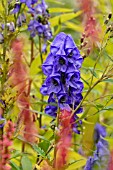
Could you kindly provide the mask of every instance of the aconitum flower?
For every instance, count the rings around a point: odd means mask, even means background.
[[[46,41],[52,38],[52,34],[50,26],[50,22],[49,24],[48,20],[50,16],[48,12],[48,7],[45,2],[44,0],[41,0],[41,3],[38,3],[38,5],[29,8],[29,11],[33,17],[33,18],[30,22],[28,26],[28,30],[30,31],[31,35],[31,37],[35,37],[37,34],[38,36],[43,38],[45,43],[46,43]]]
[[[19,12],[20,10],[21,5],[20,4],[18,1],[17,4],[16,2],[13,10],[11,13],[11,14],[15,14]]]
[[[2,33],[0,33],[0,44],[4,43],[4,37]]]
[[[11,23],[7,23],[6,26],[7,30],[11,32],[14,32],[15,31],[15,27],[14,22],[9,22]],[[1,27],[2,30],[6,29],[5,28],[5,24],[2,24]]]
[[[19,12],[21,7],[21,3],[22,5],[23,3],[27,5],[29,9],[30,7],[30,6],[35,4],[38,0],[20,0],[20,2],[16,2],[13,10],[11,13],[11,14],[15,14]]]
[[[105,140],[101,138],[103,137],[104,139],[106,136],[106,128],[98,123],[97,123],[95,127],[94,138],[94,140],[96,143],[100,140],[106,141]]]
[[[21,27],[23,23],[26,23],[26,17],[24,13],[20,14],[17,20],[17,26],[20,27]]]
[[[20,0],[20,3],[24,3],[29,7],[37,2],[39,0]]]
[[[85,167],[84,170],[96,170],[94,169],[102,170],[100,169],[104,170],[107,170],[108,168],[109,161],[110,155],[109,149],[108,142],[103,139],[105,136],[106,138],[106,129],[98,123],[97,123],[95,127],[94,139],[96,143],[96,149],[92,157],[91,155],[88,159]]]
[[[5,119],[1,117],[1,114],[0,117],[0,128],[3,128],[5,124]]]
[[[54,115],[55,117],[58,108],[60,108],[60,110],[64,110],[71,111],[71,109],[76,109],[77,105],[78,106],[82,99],[82,95],[81,95],[83,87],[83,84],[80,79],[80,68],[83,60],[78,49],[77,48],[71,36],[72,35],[66,35],[65,33],[61,32],[61,33],[57,35],[52,44],[51,43],[50,53],[46,59],[42,66],[42,69],[44,73],[47,77],[44,83],[41,88],[41,93],[44,95],[48,95],[50,96],[48,101],[49,105],[49,106],[46,107],[45,112],[50,115]],[[73,121],[74,121],[79,117],[75,114],[83,112],[82,108],[79,108],[73,116]],[[73,130],[79,133],[76,129],[79,125],[77,123],[76,126],[73,123]],[[56,105],[53,107],[50,103],[54,101]]]

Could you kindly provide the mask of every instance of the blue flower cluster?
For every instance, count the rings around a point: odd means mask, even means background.
[[[41,93],[44,95],[49,95],[48,103],[49,105],[45,108],[45,112],[50,115],[54,117],[56,117],[57,113],[57,109],[60,108],[60,110],[64,110],[65,109],[69,111],[76,108],[78,106],[82,99],[82,95],[81,93],[83,88],[83,84],[80,79],[80,70],[79,70],[83,61],[83,59],[80,55],[80,53],[73,40],[71,36],[72,35],[66,35],[66,34],[62,32],[58,34],[54,40],[51,45],[50,52],[46,60],[42,65],[42,69],[44,73],[47,77],[44,83],[41,88]],[[73,117],[74,121],[78,118],[76,114],[82,112],[83,110],[81,106],[76,112]],[[77,124],[75,125],[74,123],[73,128],[73,130],[79,134],[79,130],[77,130]]]
[[[30,15],[31,13],[32,19],[32,21],[31,19],[28,25],[28,31],[30,31],[30,33],[31,37],[35,37],[37,35],[42,38],[43,38],[44,42],[44,45],[42,50],[45,51],[46,49],[46,43],[48,39],[49,41],[52,37],[52,32],[50,26],[50,24],[48,20],[49,20],[50,16],[48,9],[48,7],[44,0],[40,0],[40,2],[36,0],[19,0],[21,1],[16,3],[14,8],[12,12],[10,13],[14,14],[18,13],[20,11],[21,7],[21,6],[23,3],[27,5]],[[26,18],[24,14],[20,14],[18,18],[17,19],[17,25],[18,27],[22,26],[22,23],[26,21]]]
[[[96,143],[96,152],[95,150],[94,155],[89,157],[88,159],[85,167],[84,170],[96,170],[94,169],[101,170],[107,170],[108,168],[109,158],[110,154],[108,146],[108,142],[103,139],[105,136],[106,138],[106,131],[105,127],[104,127],[97,123],[95,127],[94,139]]]
[[[11,22],[6,24],[6,28],[8,32],[9,33],[13,33],[15,31],[15,27],[14,22]],[[5,25],[3,24],[1,24],[0,27],[0,44],[4,43],[4,39],[3,30],[5,29]]]
[[[30,22],[28,26],[28,30],[30,31],[31,35],[31,37],[35,37],[38,33],[38,37],[39,36],[43,38],[45,42],[50,39],[52,38],[52,34],[50,26],[50,22],[49,24],[48,20],[50,16],[48,11],[48,7],[45,2],[44,0],[41,0],[41,3],[37,3],[39,4],[33,7],[29,9],[31,10],[29,12],[32,14],[33,18]]]

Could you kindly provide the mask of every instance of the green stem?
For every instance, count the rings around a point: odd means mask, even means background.
[[[39,49],[41,62],[41,66],[43,64],[43,60],[42,51],[41,38],[39,36]],[[42,115],[40,113],[39,118],[39,126],[41,129],[42,123]],[[42,85],[44,82],[44,74],[42,72]],[[44,98],[43,94],[42,96],[41,94],[41,102],[43,102]],[[41,105],[40,112],[44,111],[43,110],[43,105]]]
[[[8,9],[8,4],[7,0],[6,0],[6,4],[5,5],[3,0],[2,1],[2,7],[3,5],[5,15],[4,20],[4,27],[5,25],[4,32],[4,37],[3,52],[3,73],[1,83],[1,94],[5,93],[4,92],[4,84],[6,80],[7,74],[7,66],[6,57],[7,43],[7,23]],[[0,131],[0,139],[4,138],[3,137],[3,128],[1,128]],[[4,111],[2,115],[3,117],[4,115]]]

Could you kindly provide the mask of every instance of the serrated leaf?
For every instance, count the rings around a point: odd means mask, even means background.
[[[60,19],[61,23],[63,23],[72,19],[79,16],[80,14],[81,16],[82,11],[77,11],[79,12],[73,13],[64,14],[57,16],[54,17],[49,20],[51,24],[53,27],[57,25],[58,25]]]
[[[24,155],[21,160],[22,169],[25,170],[32,170],[32,164],[30,160],[27,156]]]
[[[10,161],[10,164],[13,169],[14,167],[14,170],[21,170],[20,167],[19,167],[14,163],[16,162]]]
[[[44,150],[43,150],[35,144],[31,146],[33,147],[33,148],[38,154],[39,155],[44,158],[46,157]]]

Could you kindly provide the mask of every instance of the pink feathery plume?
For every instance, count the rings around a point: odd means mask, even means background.
[[[101,29],[95,17],[96,9],[94,5],[94,2],[91,0],[80,0],[80,6],[83,12],[82,19],[83,17],[84,32],[81,39],[81,48],[82,48],[87,51],[87,54],[89,54],[92,49],[93,51],[94,45],[95,47],[98,41],[99,43],[100,37],[99,37]]]
[[[12,139],[15,129],[13,122],[9,121],[8,121],[5,126],[5,134],[3,136],[3,140],[0,140],[0,170],[11,170],[10,162],[9,162],[11,154],[9,153],[11,153]]]
[[[9,71],[9,81],[11,86],[14,87],[17,91],[17,101],[16,101],[20,109],[19,120],[21,119],[21,123],[23,120],[24,128],[24,138],[29,142],[30,142],[34,143],[36,140],[35,133],[36,135],[37,130],[36,130],[33,118],[33,115],[30,110],[30,90],[29,92],[30,81],[29,76],[28,67],[24,60],[23,51],[23,47],[24,45],[23,40],[14,40],[11,45],[13,56],[13,63]]]
[[[113,170],[113,151],[112,149],[111,154],[109,164],[109,168],[107,169],[112,170]]]
[[[10,81],[12,86],[17,88],[18,94],[18,95],[22,93],[22,92],[26,92],[28,84],[28,68],[25,63],[23,59],[23,46],[24,44],[22,40],[17,40],[13,41],[11,46],[13,54],[13,63],[9,71],[9,77],[10,75],[9,81]]]
[[[62,110],[59,116],[59,121],[60,127],[59,131],[57,135],[58,135],[58,141],[56,143],[56,150],[55,161],[54,165],[56,170],[62,170],[66,164],[68,155],[69,149],[71,145],[72,134],[71,121],[71,112],[70,112],[66,110]]]

